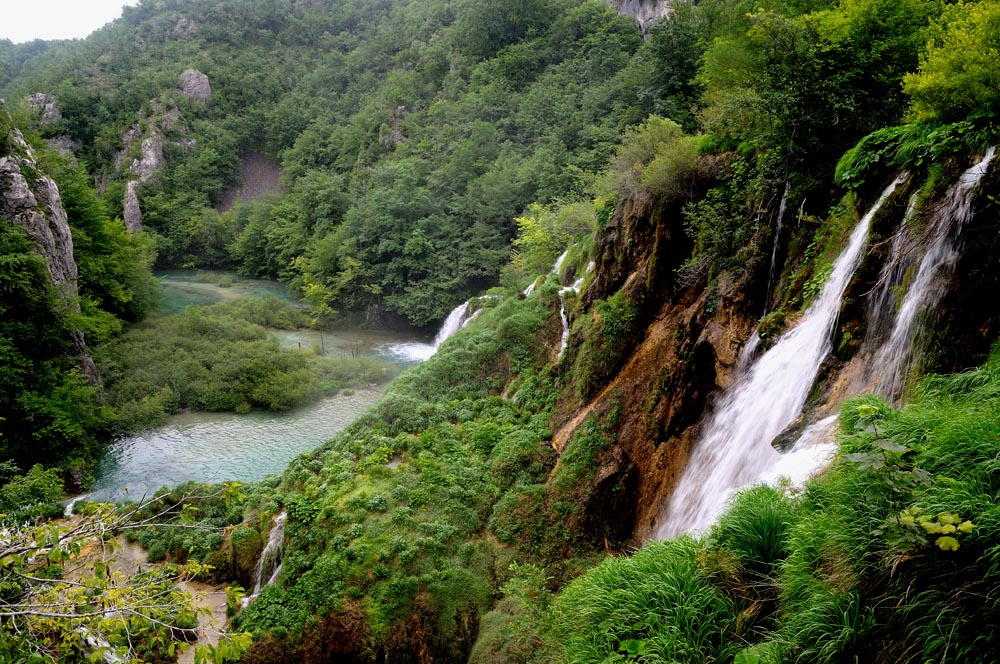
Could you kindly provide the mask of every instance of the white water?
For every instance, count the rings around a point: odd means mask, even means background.
[[[468,302],[464,302],[452,310],[446,318],[432,343],[410,342],[399,343],[388,346],[389,351],[395,355],[409,361],[417,362],[426,360],[435,354],[442,343],[463,327],[468,317]]]
[[[941,205],[935,212],[926,229],[928,242],[920,260],[916,275],[909,287],[895,317],[890,336],[877,352],[869,366],[878,371],[874,388],[877,393],[891,400],[898,400],[902,395],[908,376],[919,353],[917,340],[920,330],[920,312],[935,309],[947,291],[949,275],[954,268],[959,257],[958,241],[963,227],[972,216],[974,195],[994,156],[995,148],[990,148],[982,160],[964,172],[956,183],[948,189]],[[905,250],[905,229],[901,230],[893,240],[891,263],[901,263],[896,254]],[[881,297],[872,303],[884,311],[889,299],[889,295],[880,293]],[[902,280],[902,266],[894,268],[899,274],[884,275],[887,280]]]
[[[569,252],[568,247],[563,253],[558,256],[550,273],[556,274],[558,276],[561,270],[563,264]],[[523,291],[523,295],[526,297],[530,295],[534,292],[538,278]],[[591,263],[588,267],[588,271],[592,268],[593,264]]]
[[[789,193],[789,183],[786,182],[783,194],[779,205],[779,209],[776,221],[776,227],[773,245],[768,278],[768,284],[765,303],[765,314],[769,308],[776,272],[776,262],[783,224],[783,220],[786,213],[788,193]]]
[[[562,325],[562,330],[559,354],[558,357],[561,359],[568,345],[568,340],[570,328],[565,309],[565,296],[569,293],[577,293],[582,286],[584,279],[582,276],[572,284],[559,290],[560,306],[560,314]]]
[[[831,274],[818,298],[806,311],[797,325],[786,333],[746,371],[719,400],[672,494],[659,525],[657,535],[660,539],[707,529],[724,508],[731,493],[755,483],[780,461],[779,454],[770,443],[799,416],[821,364],[830,351],[832,331],[841,307],[843,294],[861,258],[871,221],[877,211],[905,176],[900,176],[883,191],[878,201],[862,218],[852,233],[845,248],[835,262]]]
[[[254,587],[251,595],[243,600],[244,607],[259,595],[263,588],[277,580],[282,567],[283,557],[284,525],[287,518],[287,513],[283,511],[274,518],[274,522],[269,534],[268,541],[261,553],[256,569]]]

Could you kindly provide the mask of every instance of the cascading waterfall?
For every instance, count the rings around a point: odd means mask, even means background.
[[[281,570],[283,559],[284,525],[287,518],[287,513],[283,511],[276,516],[268,537],[268,541],[261,553],[256,569],[254,587],[251,595],[243,600],[244,607],[259,595],[263,588],[277,580]]]
[[[582,286],[584,279],[582,276],[572,284],[559,290],[560,306],[560,314],[562,325],[562,330],[559,354],[558,357],[561,359],[568,345],[568,339],[570,330],[568,320],[565,309],[565,296],[569,293],[577,293]]]
[[[719,400],[689,460],[665,509],[657,534],[660,539],[707,528],[722,510],[731,492],[752,484],[779,461],[780,456],[770,444],[800,413],[820,367],[830,350],[832,333],[848,283],[859,263],[872,219],[880,207],[906,176],[901,175],[883,191],[878,200],[857,224],[816,301],[808,308],[797,325],[781,336],[774,346],[760,356]]]
[[[563,264],[569,252],[568,247],[563,253],[558,256],[551,271],[554,274],[559,275]],[[530,295],[534,292],[537,280],[531,284],[523,291],[523,295],[526,297]]]
[[[389,350],[396,355],[410,361],[425,361],[435,354],[442,343],[462,328],[468,317],[469,303],[464,302],[452,310],[446,318],[432,343],[409,342],[390,345]]]
[[[947,275],[954,269],[960,254],[958,246],[962,229],[972,216],[974,196],[994,157],[995,149],[991,147],[980,161],[963,173],[957,182],[948,189],[940,206],[935,211],[926,229],[924,248],[916,273],[897,311],[890,336],[878,350],[869,365],[874,373],[874,390],[885,398],[896,401],[901,397],[909,374],[919,353],[920,312],[935,309],[947,291],[948,285]],[[902,283],[906,262],[902,255],[906,251],[907,235],[904,226],[894,237],[890,262],[883,271],[881,289],[872,302],[876,319],[880,312],[890,311],[892,286]]]

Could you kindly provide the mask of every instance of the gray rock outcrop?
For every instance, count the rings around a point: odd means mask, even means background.
[[[644,37],[648,37],[649,31],[653,24],[667,16],[672,8],[672,0],[603,0],[607,5],[619,13],[635,19],[643,33]]]
[[[187,97],[207,103],[211,98],[211,88],[208,76],[201,72],[195,69],[187,69],[181,75],[181,91]]]
[[[62,118],[61,112],[57,104],[55,96],[39,92],[28,96],[26,100],[28,107],[38,115],[39,126],[45,126],[50,125],[60,121]]]
[[[54,181],[39,173],[36,158],[20,132],[12,127],[0,146],[0,216],[22,228],[35,242],[37,253],[45,260],[50,277],[64,314],[78,314],[80,310],[77,286],[78,271],[73,255],[73,242],[66,212],[62,205],[60,194]],[[82,330],[74,330],[71,334],[77,360],[83,372],[93,384],[99,385],[99,375],[87,347]],[[0,106],[0,113],[6,113]]]
[[[132,161],[131,170],[138,176],[140,184],[149,181],[163,164],[163,137],[154,129],[141,143],[139,156]]]
[[[198,33],[199,27],[195,21],[186,17],[181,17],[177,22],[173,30],[174,35],[181,38],[189,38],[194,36]]]
[[[133,180],[126,182],[126,189],[124,199],[124,222],[128,230],[133,231],[137,231],[143,229],[143,219],[140,204],[138,198],[137,191],[140,184],[138,181]]]

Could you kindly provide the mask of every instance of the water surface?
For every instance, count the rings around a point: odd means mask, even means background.
[[[243,415],[228,413],[183,413],[172,417],[163,427],[140,433],[113,443],[97,465],[95,486],[89,497],[95,500],[137,500],[144,495],[151,495],[162,486],[171,486],[190,480],[208,482],[260,480],[269,474],[280,473],[295,456],[319,446],[347,426],[377,400],[384,388],[379,387],[326,398],[314,404],[286,413],[254,412]]]

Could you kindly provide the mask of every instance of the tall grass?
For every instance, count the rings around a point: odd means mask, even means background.
[[[564,660],[578,664],[635,661],[653,663],[729,661],[739,648],[732,638],[737,618],[733,602],[714,586],[698,564],[699,545],[695,540],[686,537],[647,546],[630,557],[609,559],[568,586],[556,602],[554,636],[562,645]]]

